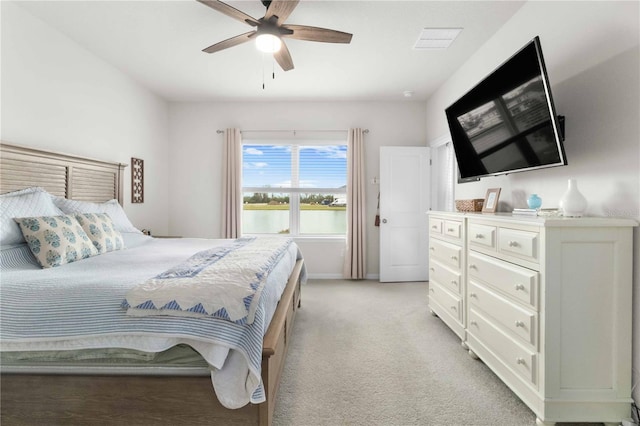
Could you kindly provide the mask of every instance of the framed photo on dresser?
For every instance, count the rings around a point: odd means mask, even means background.
[[[494,213],[497,209],[500,192],[502,188],[491,188],[487,190],[487,191],[483,205],[482,212],[485,213]]]

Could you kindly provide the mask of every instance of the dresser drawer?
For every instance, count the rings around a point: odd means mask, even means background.
[[[459,322],[462,323],[462,300],[448,291],[443,287],[435,283],[429,283],[429,292],[430,300],[433,299],[440,305],[453,317]]]
[[[454,271],[445,266],[433,258],[430,262],[430,281],[434,281],[453,292],[457,295],[461,295],[462,274],[458,271]]]
[[[500,260],[470,250],[468,262],[468,275],[470,280],[477,278],[482,282],[488,284],[506,294],[534,308],[538,307],[538,272]]]
[[[449,243],[432,238],[431,237],[429,247],[430,255],[450,267],[457,269],[461,269],[462,247]]]
[[[470,223],[468,227],[469,243],[472,246],[476,246],[493,249],[495,250],[496,246],[496,240],[497,228],[493,226],[482,225]]]
[[[498,251],[505,254],[515,255],[530,261],[539,262],[539,234],[536,232],[525,231],[506,228],[499,228],[498,247]]]
[[[526,349],[513,340],[495,325],[487,318],[474,309],[472,307],[469,311],[468,325],[468,332],[481,342],[488,348],[508,367],[524,380],[529,383],[537,387],[537,353],[531,350]]]
[[[460,239],[462,235],[462,222],[458,221],[446,220],[444,223],[443,234],[451,238]]]
[[[496,293],[483,286],[470,280],[468,290],[469,299],[468,300],[469,306],[476,306],[481,310],[489,315],[515,336],[517,336],[525,343],[532,345],[536,348],[537,342],[537,329],[538,317],[536,312],[525,309],[518,306]]]
[[[436,218],[430,217],[429,220],[429,230],[431,234],[441,235],[443,230],[444,220]]]

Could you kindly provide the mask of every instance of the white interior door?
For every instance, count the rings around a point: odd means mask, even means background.
[[[428,281],[428,226],[426,213],[429,209],[430,192],[429,175],[430,177],[429,165],[430,153],[428,147],[380,147],[380,282],[413,281]]]

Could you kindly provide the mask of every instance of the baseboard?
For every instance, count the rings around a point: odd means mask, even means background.
[[[327,274],[311,273],[308,274],[308,279],[327,280],[344,279],[344,277],[340,274],[331,273]],[[367,280],[371,280],[378,281],[380,275],[376,274],[368,274],[365,279]]]
[[[324,274],[312,273],[308,273],[308,279],[328,280],[343,279],[343,278],[342,274]]]

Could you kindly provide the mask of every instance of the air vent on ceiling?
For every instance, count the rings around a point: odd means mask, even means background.
[[[414,49],[419,50],[439,50],[448,48],[462,30],[462,28],[424,28],[421,32],[419,37],[414,46]]]

